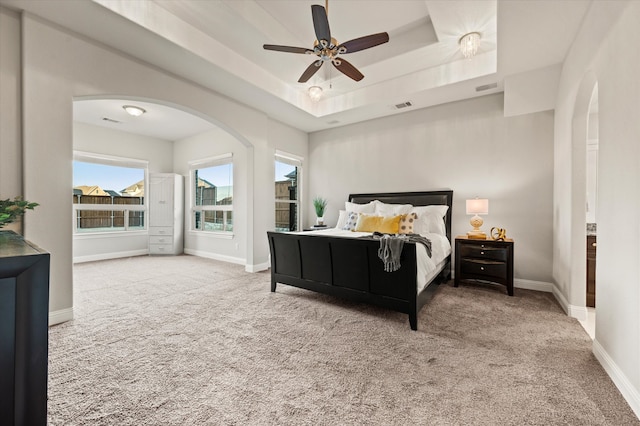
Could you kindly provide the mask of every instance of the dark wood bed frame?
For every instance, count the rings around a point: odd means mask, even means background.
[[[411,330],[417,330],[417,317],[420,310],[431,298],[439,283],[448,281],[451,276],[451,255],[442,271],[418,294],[416,290],[417,263],[415,243],[405,243],[401,256],[401,268],[394,272],[385,272],[382,261],[378,258],[379,241],[371,239],[358,239],[339,237],[322,237],[301,233],[296,234],[275,232],[267,232],[269,241],[271,260],[271,291],[275,293],[277,282],[355,301],[368,303],[408,314]],[[348,197],[351,202],[364,204],[376,199],[389,204],[411,204],[415,206],[438,205],[449,205],[445,220],[447,238],[451,241],[451,223],[453,191],[448,190],[421,192],[353,194]]]

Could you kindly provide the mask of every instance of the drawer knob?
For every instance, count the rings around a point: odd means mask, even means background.
[[[485,248],[485,246],[483,245],[481,245],[481,248]]]
[[[480,267],[481,270],[484,271],[484,267]]]
[[[481,254],[484,255],[485,254],[484,251],[481,251]]]
[[[591,247],[596,247],[597,245],[597,243],[595,242],[591,244],[593,246]]]

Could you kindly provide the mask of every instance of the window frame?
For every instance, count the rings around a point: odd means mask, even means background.
[[[195,234],[213,236],[223,238],[233,238],[236,223],[232,215],[232,230],[213,230],[197,229],[195,217],[197,211],[201,213],[206,211],[223,212],[223,228],[227,227],[227,212],[233,212],[233,200],[231,205],[196,205],[196,201],[197,197],[195,193],[196,190],[195,171],[200,169],[231,164],[232,168],[232,178],[231,185],[234,189],[235,171],[233,156],[232,152],[219,155],[191,161],[188,162],[189,174],[189,196],[190,200],[189,211],[189,231]]]
[[[274,175],[274,210],[277,203],[282,203],[295,204],[297,207],[297,222],[296,220],[297,232],[302,230],[303,217],[304,213],[301,207],[303,204],[303,157],[290,153],[278,150],[276,150],[274,157],[274,170],[275,168],[275,162],[278,162],[293,166],[297,168],[297,200],[280,200],[275,198],[275,172]],[[275,220],[273,226],[275,230]]]
[[[104,236],[122,234],[132,235],[136,233],[148,233],[148,226],[146,218],[148,218],[148,211],[147,194],[149,170],[149,161],[96,153],[73,150],[73,161],[110,166],[142,169],[144,174],[144,181],[145,195],[143,196],[142,204],[124,204],[120,205],[116,204],[86,204],[72,203],[72,230],[74,236],[97,235],[102,235]],[[129,218],[129,212],[144,212],[144,226],[129,230],[129,220],[124,220],[124,230],[96,230],[88,232],[78,231],[78,211],[99,211],[124,212],[124,218]]]

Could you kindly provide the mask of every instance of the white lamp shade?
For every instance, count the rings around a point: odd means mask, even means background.
[[[469,215],[488,215],[488,199],[478,199],[474,199],[466,200],[466,213]]]

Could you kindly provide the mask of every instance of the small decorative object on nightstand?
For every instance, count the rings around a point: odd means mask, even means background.
[[[467,237],[471,239],[486,239],[486,235],[483,231],[479,230],[483,223],[482,219],[479,215],[488,215],[488,199],[482,199],[474,198],[476,199],[466,200],[466,213],[469,215],[474,215],[470,221],[470,225],[471,224],[474,230],[467,232]]]
[[[497,283],[506,286],[509,296],[513,296],[514,292],[513,281],[513,240],[506,238],[503,240],[485,240],[471,239],[465,236],[458,236],[455,240],[455,275],[454,286],[458,287],[461,280],[477,280]]]
[[[314,197],[313,203],[317,218],[317,225],[324,225],[324,219],[323,217],[325,209],[327,205],[327,200],[320,197],[316,197],[315,199]]]

